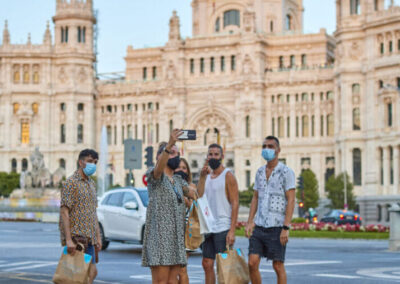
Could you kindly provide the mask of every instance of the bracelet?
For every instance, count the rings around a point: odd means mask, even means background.
[[[166,149],[168,148],[164,148],[164,152],[168,153],[166,154],[170,154],[172,153],[168,150]]]

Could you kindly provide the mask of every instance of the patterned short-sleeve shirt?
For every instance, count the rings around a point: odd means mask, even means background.
[[[287,201],[285,193],[289,190],[295,188],[295,175],[293,171],[283,163],[279,162],[272,172],[268,180],[266,177],[266,165],[259,168],[256,174],[254,190],[258,191],[258,207],[255,219],[255,225],[267,228],[272,227],[279,227],[283,226],[286,212]]]
[[[78,170],[74,174],[65,181],[61,190],[61,200],[60,207],[64,206],[68,208],[69,210],[70,231],[72,236],[83,236],[91,239],[92,244],[96,244],[96,235],[97,217],[96,213],[97,203],[96,183],[89,177],[86,181],[81,175]],[[62,245],[66,243],[64,228],[62,220],[60,215],[59,227]]]

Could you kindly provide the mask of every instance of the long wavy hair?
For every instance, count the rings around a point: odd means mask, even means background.
[[[188,177],[187,181],[190,185],[192,182],[192,174],[190,168],[190,167],[187,160],[184,158],[180,158],[180,160],[182,163],[183,161],[186,166],[188,173]]]

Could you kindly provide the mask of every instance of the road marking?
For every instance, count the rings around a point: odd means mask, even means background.
[[[343,262],[341,261],[304,261],[302,262],[293,262],[285,263],[285,266],[289,266],[306,265],[312,265],[329,264],[339,264]]]
[[[17,262],[15,263],[1,264],[0,267],[19,266],[18,265],[32,264],[36,262],[29,261],[27,262]]]
[[[313,276],[324,277],[336,278],[353,279],[358,279],[362,277],[357,276],[348,275],[332,274],[313,274]]]
[[[259,269],[260,272],[267,272],[274,273],[275,271],[271,269]]]
[[[3,270],[4,271],[11,271],[22,270],[38,268],[40,267],[51,266],[58,264],[58,262],[42,262],[42,263],[34,265],[18,267],[10,268]],[[38,263],[37,261],[36,263]]]
[[[400,273],[400,267],[398,266],[396,267],[388,267],[374,268],[362,269],[357,271],[356,273],[360,275],[371,277],[379,278],[390,279],[400,280],[400,276],[398,276],[398,273]],[[392,275],[395,274],[397,275]]]
[[[45,243],[17,242],[9,242],[3,243],[5,242],[1,243],[0,244],[0,248],[15,249],[35,248],[50,248],[59,247],[60,249],[62,248],[60,244],[58,243]]]

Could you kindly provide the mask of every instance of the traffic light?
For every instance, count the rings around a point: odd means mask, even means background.
[[[304,207],[304,203],[303,202],[299,202],[299,207],[302,208]]]
[[[304,181],[303,176],[300,175],[297,179],[297,188],[303,190],[304,188]]]
[[[151,167],[154,166],[153,159],[153,147],[151,146],[149,146],[145,148],[145,153],[146,151],[145,158],[145,164],[147,167]]]

